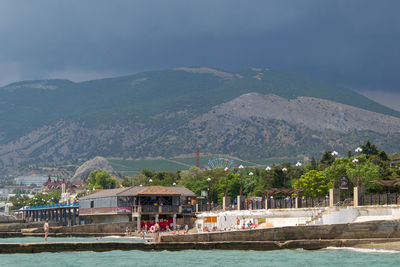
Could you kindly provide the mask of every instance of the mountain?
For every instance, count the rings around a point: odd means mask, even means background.
[[[170,70],[145,72],[127,76],[75,83],[67,80],[47,80],[18,82],[0,88],[0,170],[11,171],[31,163],[68,160],[79,158],[88,159],[96,156],[133,157],[175,156],[192,152],[200,145],[203,152],[230,154],[244,158],[254,159],[277,156],[318,155],[324,150],[334,149],[345,152],[369,138],[379,146],[391,152],[399,150],[400,113],[377,103],[355,92],[343,87],[291,73],[268,69],[249,69],[238,72],[229,72],[208,68],[193,67]]]
[[[105,158],[98,156],[85,162],[76,170],[74,175],[71,179],[72,181],[77,180],[86,180],[89,176],[92,171],[98,170],[102,170],[107,172],[114,176],[117,174],[116,173],[110,164]]]

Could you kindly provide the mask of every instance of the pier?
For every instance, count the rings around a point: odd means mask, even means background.
[[[23,215],[23,220],[31,222],[41,222],[47,220],[59,223],[63,225],[68,225],[73,226],[79,224],[80,220],[79,213],[79,203],[74,202],[72,203],[48,205],[33,206],[25,207],[21,210]]]

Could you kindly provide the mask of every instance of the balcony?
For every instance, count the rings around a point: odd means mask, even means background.
[[[133,208],[133,212],[150,213],[160,213],[158,214],[165,213],[180,213],[180,206],[174,205],[165,205],[161,206],[147,205],[134,205]]]

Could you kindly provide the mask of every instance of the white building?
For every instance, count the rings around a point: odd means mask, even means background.
[[[29,186],[33,184],[37,186],[42,186],[46,181],[47,183],[48,177],[46,176],[33,174],[29,176],[19,176],[14,179],[15,180],[15,184],[20,185]]]

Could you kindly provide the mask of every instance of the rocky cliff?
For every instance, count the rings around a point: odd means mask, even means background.
[[[200,67],[138,73],[134,75],[76,83],[64,80],[22,81],[0,88],[0,170],[4,172],[14,171],[22,167],[44,162],[83,161],[99,156],[137,158],[162,156],[169,157],[192,153],[199,145],[204,153],[228,154],[249,159],[298,155],[319,156],[323,151],[333,149],[346,152],[369,139],[390,153],[400,150],[400,113],[379,104],[346,88],[294,74],[267,68],[249,69],[237,72],[230,72]],[[71,166],[66,163],[68,173]]]
[[[98,156],[88,161],[87,161],[78,168],[75,173],[71,180],[73,181],[78,180],[86,180],[91,172],[97,170],[102,170],[107,172],[111,174],[112,175],[116,175],[116,173],[112,167],[107,160],[103,157]]]
[[[318,155],[325,150],[334,149],[344,153],[369,138],[379,146],[391,152],[400,150],[400,118],[377,113],[330,101],[308,97],[300,97],[290,100],[274,95],[264,95],[256,93],[249,93],[217,106],[179,126],[174,123],[177,115],[188,111],[160,114],[153,120],[146,123],[137,121],[112,121],[95,125],[89,125],[83,122],[60,121],[40,128],[11,142],[0,145],[0,168],[8,169],[36,161],[57,161],[76,158],[90,158],[100,155],[104,156],[131,157],[163,156],[168,157],[191,153],[200,145],[203,152],[229,154],[244,158],[262,158],[293,155]]]

